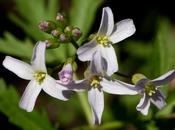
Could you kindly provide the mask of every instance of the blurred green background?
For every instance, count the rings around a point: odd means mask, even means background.
[[[125,78],[113,75],[114,77],[130,83],[130,79],[132,75],[139,72],[145,74],[148,78],[153,79],[170,70],[175,68],[175,17],[174,10],[170,1],[133,1],[101,0],[7,0],[0,0],[0,61],[2,62],[6,55],[10,55],[30,63],[30,60],[33,46],[37,41],[46,39],[49,36],[38,30],[38,23],[43,20],[54,20],[57,12],[64,12],[66,15],[70,24],[78,27],[83,31],[83,36],[79,43],[91,33],[93,33],[98,30],[101,18],[102,8],[106,6],[110,6],[114,14],[115,22],[128,18],[133,18],[136,28],[136,33],[129,38],[119,43],[114,45],[118,57],[119,67],[119,72],[129,76],[130,78]],[[80,95],[74,94],[68,102],[64,102],[52,98],[43,93],[38,98],[35,106],[35,110],[31,113],[28,113],[20,109],[18,106],[19,99],[25,88],[28,82],[21,79],[7,70],[3,68],[1,63],[0,70],[0,130],[74,130],[89,130],[93,129],[100,130],[175,130],[175,81],[164,87],[163,90],[167,97],[167,104],[165,108],[160,110],[151,105],[148,116],[142,116],[136,109],[140,96],[121,96],[105,94],[105,107],[101,126],[94,128],[89,127],[87,120],[87,116],[82,106],[82,100],[80,100],[80,96],[84,97],[83,103],[87,104],[86,95]],[[69,57],[75,55],[75,49],[70,45],[61,45],[59,48],[47,51],[47,65],[49,69],[64,62]],[[55,78],[58,77],[54,74]]]

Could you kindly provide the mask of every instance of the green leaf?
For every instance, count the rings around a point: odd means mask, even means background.
[[[115,122],[111,122],[103,124],[100,128],[99,126],[99,130],[101,129],[108,130],[112,129],[116,129],[120,128],[124,126],[124,123],[119,121],[113,121]]]
[[[161,18],[159,19],[158,20],[158,24],[157,28],[158,28],[154,44],[153,45],[154,50],[153,48],[152,58],[153,56],[151,63],[152,61],[152,70],[154,77],[154,78],[158,77],[163,74],[174,68],[175,68],[175,62],[174,58],[175,52],[175,38],[173,33],[172,26],[169,20],[165,18]],[[169,88],[167,86],[162,88],[162,89],[166,95],[167,93]]]
[[[4,80],[2,79],[0,79],[0,94],[4,92],[6,90],[6,86]]]
[[[147,129],[145,130],[159,130],[156,126],[154,122],[152,122],[146,126]]]
[[[0,48],[0,52],[11,55],[17,56],[23,58],[27,58],[28,60],[30,56],[31,58],[32,53],[32,50],[33,46],[30,40],[28,39],[23,40],[25,41],[21,41],[17,39],[11,34],[7,32],[5,32],[4,35],[5,36],[3,40],[3,38],[0,38],[0,44],[1,44]]]
[[[113,122],[105,123],[105,124],[98,126],[83,126],[72,129],[70,130],[115,130],[123,127],[124,125],[124,123],[119,121],[115,121]]]
[[[53,128],[48,120],[48,118],[44,115],[38,112],[34,111],[30,113],[27,112],[23,110],[18,107],[19,97],[17,94],[17,93],[13,86],[9,86],[8,89],[7,87],[2,79],[0,79],[0,83],[1,87],[0,87],[1,89],[3,84],[3,88],[6,88],[3,92],[0,92],[0,111],[7,116],[10,122],[16,125],[24,130],[55,130],[55,128]]]
[[[9,16],[9,17],[14,23],[20,27],[30,36],[36,40],[41,40],[47,37],[43,32],[38,29],[38,23],[43,20],[54,20],[59,6],[58,5],[58,0],[53,0],[49,1],[43,0],[36,0],[38,1],[32,0],[15,0],[16,8],[21,17],[18,17],[15,13],[11,12]]]
[[[175,67],[175,62],[174,58],[175,52],[175,39],[173,35],[172,28],[171,24],[170,23],[167,19],[163,18],[162,18],[158,20],[158,29],[155,41],[153,47],[154,47],[153,52],[153,60],[152,60],[154,64],[154,71],[157,78],[157,75],[160,75]]]
[[[30,60],[32,55],[33,45],[31,41],[32,40],[26,39],[23,41],[21,41],[16,38],[11,34],[7,32],[3,35],[5,36],[4,38],[0,38],[0,44],[1,44],[0,48],[0,52],[10,55],[16,56],[21,58],[24,59]],[[75,54],[75,50],[73,46],[70,44],[64,44],[59,47],[60,48],[48,50],[46,52],[46,59],[47,63],[58,63],[56,64],[63,62],[69,57],[73,56]]]
[[[91,27],[92,24],[95,18],[95,16],[97,9],[103,2],[103,0],[72,0],[71,8],[70,13],[70,24],[74,26],[76,26],[80,28],[82,30],[83,34],[82,39],[81,37],[80,42],[82,41],[84,37],[86,37],[88,32],[90,31]]]

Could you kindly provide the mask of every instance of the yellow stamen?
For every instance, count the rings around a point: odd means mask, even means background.
[[[107,36],[97,36],[96,39],[97,43],[104,46],[104,47],[108,47],[110,43],[110,42]]]
[[[144,89],[146,94],[150,96],[151,96],[156,93],[157,88],[151,83],[149,81],[145,86],[145,88]]]
[[[98,88],[100,86],[100,82],[102,79],[103,78],[97,75],[96,75],[92,77],[91,77],[89,81],[90,86],[94,88]]]
[[[34,77],[36,81],[40,84],[42,83],[46,76],[46,73],[44,72],[36,72],[35,74],[34,72]]]

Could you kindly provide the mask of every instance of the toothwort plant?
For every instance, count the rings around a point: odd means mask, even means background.
[[[148,79],[144,75],[140,74],[135,74],[132,78],[134,85],[126,83],[117,79],[111,78],[114,73],[118,71],[118,64],[116,55],[114,49],[112,45],[121,41],[130,36],[134,34],[136,29],[132,19],[126,19],[114,24],[114,20],[112,11],[109,7],[105,7],[102,14],[101,23],[98,32],[94,34],[90,41],[87,42],[80,46],[77,43],[83,32],[77,27],[72,26],[67,23],[65,17],[60,13],[57,14],[55,21],[41,21],[38,28],[48,34],[52,37],[43,41],[38,41],[33,50],[33,54],[31,62],[31,65],[17,59],[13,58],[9,56],[6,56],[3,62],[3,66],[7,69],[11,71],[21,78],[25,79],[30,81],[25,90],[20,101],[19,106],[29,112],[33,110],[36,100],[41,90],[43,90],[48,94],[53,97],[65,101],[69,98],[62,92],[65,91],[69,93],[73,91],[78,92],[87,91],[88,95],[88,101],[92,111],[92,124],[100,124],[104,107],[104,92],[111,94],[120,95],[141,95],[140,101],[136,108],[138,112],[139,111],[144,115],[148,115],[148,110],[152,102],[157,108],[162,109],[166,105],[165,101],[165,97],[160,89],[163,85],[168,83],[175,78],[175,70],[172,70],[164,74],[158,78],[153,80]],[[51,49],[58,48],[60,44],[72,44],[77,50],[77,56],[81,62],[82,61],[87,65],[87,69],[79,69],[82,71],[84,70],[84,78],[80,79],[79,77],[83,77],[76,70],[82,65],[77,65],[75,61],[76,57],[70,57],[69,62],[65,62],[61,70],[59,70],[58,75],[59,79],[55,79],[48,74],[45,63],[45,52],[46,48]]]

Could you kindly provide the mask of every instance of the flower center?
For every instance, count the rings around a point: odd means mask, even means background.
[[[98,88],[100,86],[100,82],[102,79],[102,77],[100,76],[94,75],[96,76],[91,77],[89,81],[90,86],[94,88]]]
[[[97,36],[96,39],[97,43],[104,46],[105,47],[109,46],[110,42],[107,36]]]
[[[149,81],[146,85],[145,83],[145,87],[144,90],[147,95],[151,96],[156,93],[157,88],[151,83]]]
[[[35,72],[34,75],[35,80],[40,84],[42,83],[46,76],[46,73],[44,72]]]

